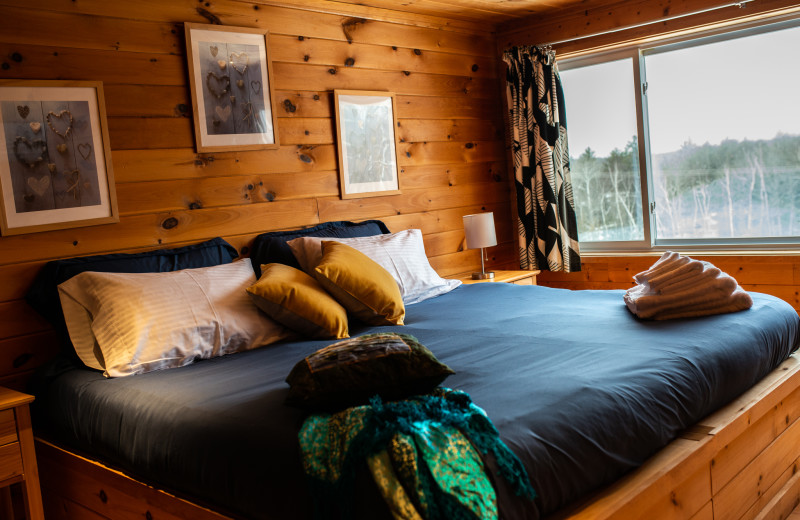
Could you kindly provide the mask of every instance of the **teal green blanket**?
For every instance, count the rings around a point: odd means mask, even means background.
[[[497,431],[483,410],[476,406],[465,392],[441,388],[430,394],[393,402],[383,402],[376,396],[369,405],[351,408],[334,414],[317,414],[307,418],[299,434],[305,472],[312,487],[316,518],[330,518],[337,512],[343,518],[350,518],[355,495],[354,484],[356,468],[366,463],[382,495],[395,519],[457,520],[496,519],[498,510],[495,492],[482,460],[489,455],[495,458],[500,476],[506,479],[518,496],[533,499],[535,494],[522,463],[500,439]]]

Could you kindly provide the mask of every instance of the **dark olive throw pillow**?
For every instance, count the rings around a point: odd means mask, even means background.
[[[315,352],[297,363],[286,379],[291,388],[286,399],[287,405],[313,410],[336,411],[347,407],[367,404],[373,396],[378,395],[385,400],[394,400],[429,392],[455,371],[437,360],[434,354],[410,335],[393,333],[378,333],[360,336],[332,344]]]

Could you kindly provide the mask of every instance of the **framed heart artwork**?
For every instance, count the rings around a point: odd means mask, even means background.
[[[270,55],[268,49],[268,35],[267,30],[191,23],[185,23],[185,32],[197,152],[207,152],[233,150],[248,150],[278,148],[277,116],[272,96],[272,79]]]
[[[81,81],[48,81],[0,80],[0,233],[9,235],[119,222],[102,83]]]

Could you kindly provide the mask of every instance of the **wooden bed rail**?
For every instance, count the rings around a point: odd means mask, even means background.
[[[746,393],[686,431],[637,470],[580,503],[552,515],[546,520],[608,520],[612,519],[699,520],[783,520],[800,501],[800,373],[800,357],[793,355]],[[47,518],[51,520],[148,519],[224,520],[230,518],[132,479],[101,464],[69,452],[37,438],[37,451]]]

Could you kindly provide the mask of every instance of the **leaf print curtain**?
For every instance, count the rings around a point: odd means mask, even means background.
[[[521,46],[507,50],[502,57],[507,65],[507,102],[514,163],[518,219],[520,268],[570,272],[580,271],[581,267],[576,218],[569,163],[564,96],[553,51],[544,51],[534,46]]]

